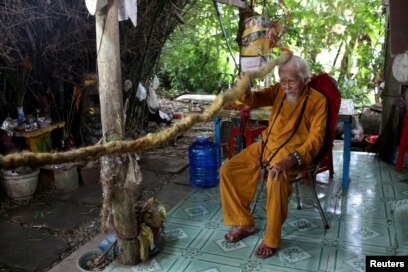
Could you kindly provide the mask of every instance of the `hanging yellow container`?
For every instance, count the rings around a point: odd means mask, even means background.
[[[241,56],[246,57],[261,56],[269,54],[270,40],[268,36],[269,26],[269,20],[267,16],[263,15],[259,15],[257,16],[253,16],[245,20],[245,27],[242,38]]]

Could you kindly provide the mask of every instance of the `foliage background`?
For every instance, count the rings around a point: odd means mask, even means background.
[[[228,51],[225,39],[218,21],[215,9],[212,1],[207,1],[199,0],[192,8],[183,14],[186,23],[178,27],[167,42],[163,48],[160,62],[157,70],[163,85],[170,92],[166,93],[173,96],[183,93],[217,93],[234,80],[234,72],[233,61]],[[233,7],[219,4],[223,20],[229,40],[234,52],[238,52],[238,47],[234,40],[237,29],[238,23],[237,9]]]
[[[357,108],[380,102],[380,85],[383,80],[385,18],[381,0],[363,0],[359,1],[347,0],[286,0],[286,9],[280,0],[271,1],[254,1],[254,7],[257,12],[280,20],[284,25],[288,19],[287,12],[291,13],[288,31],[281,39],[282,45],[305,57],[310,63],[313,72],[326,71],[333,75],[338,81],[344,98],[352,98]],[[217,93],[226,88],[233,82],[237,71],[228,52],[226,43],[221,30],[212,1],[204,0],[198,0],[195,6],[184,14],[186,24],[178,26],[164,46],[159,64],[156,70],[160,77],[165,95],[174,96],[184,93]],[[227,5],[219,4],[224,25],[237,62],[239,61],[239,50],[235,40],[239,18],[238,9]]]
[[[183,93],[218,93],[233,84],[238,70],[233,61],[239,62],[238,46],[236,41],[239,18],[239,9],[228,5],[219,4],[228,39],[234,55],[229,54],[227,44],[218,21],[213,0],[138,0],[138,26],[134,27],[129,21],[119,23],[123,81],[130,78],[133,83],[140,82],[147,86],[154,73],[158,74],[161,81],[162,93],[173,97]],[[81,86],[84,76],[89,73],[96,73],[95,19],[88,14],[83,1],[68,0],[39,1],[35,0],[0,0],[0,81],[3,86],[0,90],[0,120],[16,113],[12,91],[2,71],[20,64],[27,56],[33,66],[27,88],[26,113],[35,113],[35,109],[41,107],[41,96],[51,97],[48,104],[54,121],[69,109],[73,87],[77,84]],[[281,39],[282,45],[305,57],[310,62],[314,72],[325,70],[329,72],[339,81],[344,97],[353,99],[357,108],[379,101],[379,85],[382,81],[383,67],[384,20],[382,0],[283,0],[253,1],[255,10],[259,13],[265,13],[272,18],[281,18],[283,24],[288,20],[288,11],[291,19],[287,33]],[[135,87],[126,97],[130,99],[126,131],[141,131],[138,125],[146,120],[145,105],[135,99]]]

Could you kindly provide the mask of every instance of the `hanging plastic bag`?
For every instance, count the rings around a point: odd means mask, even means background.
[[[168,122],[171,122],[172,121],[172,117],[166,113],[159,110],[159,114],[160,118]]]
[[[150,112],[154,114],[155,113],[156,113],[159,108],[160,105],[159,102],[156,92],[155,92],[158,87],[160,83],[156,75],[155,75],[153,79],[150,84],[149,89],[149,94],[146,101]]]
[[[122,86],[124,92],[126,93],[131,89],[133,85],[131,80],[128,79],[124,81],[123,86],[123,88]]]
[[[136,96],[140,102],[141,101],[142,101],[146,99],[147,93],[145,88],[140,82],[138,85]]]
[[[154,77],[151,84],[151,87],[153,90],[157,90],[158,86],[159,88],[160,83],[158,78],[157,75],[154,75]]]

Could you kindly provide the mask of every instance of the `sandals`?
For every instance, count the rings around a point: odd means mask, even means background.
[[[255,234],[257,232],[256,228],[254,231],[248,231],[238,227],[228,233],[224,236],[226,242],[231,243],[235,243],[239,241],[248,236]]]
[[[258,258],[264,259],[269,257],[273,255],[276,250],[275,248],[271,248],[264,244],[264,242],[261,242],[261,243],[257,248],[254,253],[254,256]]]

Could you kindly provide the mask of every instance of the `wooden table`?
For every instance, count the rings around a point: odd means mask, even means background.
[[[354,113],[354,104],[352,99],[341,99],[341,104],[339,112],[338,122],[343,122],[344,126],[344,136],[343,159],[342,188],[342,189],[347,190],[349,186],[350,178],[349,174],[351,153],[351,126],[352,120]],[[239,110],[220,110],[219,114],[214,117],[215,129],[215,142],[220,145],[221,141],[221,134],[220,130],[221,124],[221,118],[239,118]],[[271,110],[254,109],[256,110],[251,110],[250,115],[250,120],[268,120],[270,115]]]
[[[50,134],[54,129],[61,128],[65,127],[65,122],[61,121],[62,122],[53,123],[43,127],[36,129],[32,130],[14,131],[13,134],[14,137],[20,137],[25,138],[26,143],[30,151],[35,152],[46,152],[51,151],[52,148],[51,143]]]

